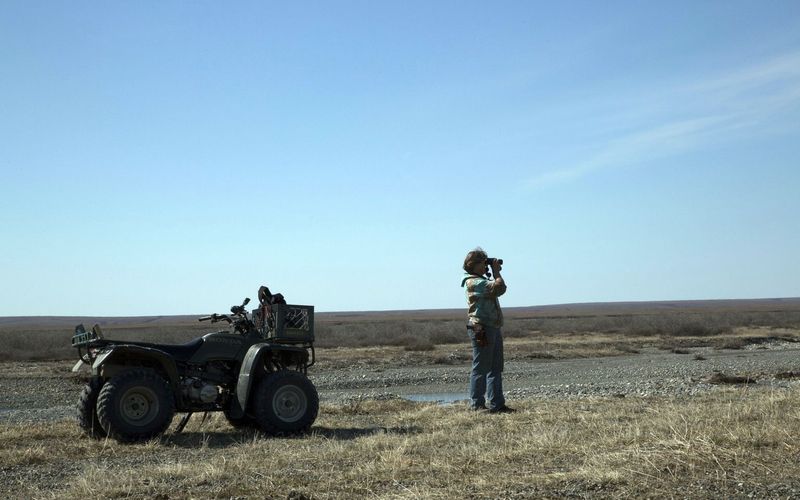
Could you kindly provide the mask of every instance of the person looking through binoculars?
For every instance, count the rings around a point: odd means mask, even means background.
[[[467,253],[463,267],[465,273],[461,286],[465,288],[468,310],[467,330],[472,343],[473,357],[470,380],[470,408],[477,411],[487,409],[491,413],[507,413],[515,411],[506,405],[502,385],[502,375],[504,362],[502,329],[503,317],[498,298],[506,292],[507,286],[501,275],[503,259],[489,258],[486,252],[479,247]]]

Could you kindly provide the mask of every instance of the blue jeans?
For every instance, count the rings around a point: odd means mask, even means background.
[[[502,386],[502,375],[504,363],[502,331],[498,328],[484,327],[488,346],[478,346],[473,329],[468,329],[473,349],[473,360],[470,381],[470,390],[471,408],[477,408],[483,407],[488,399],[490,409],[502,408],[505,404]]]

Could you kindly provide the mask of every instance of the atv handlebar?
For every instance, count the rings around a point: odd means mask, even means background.
[[[226,314],[219,314],[215,313],[209,316],[205,316],[198,318],[198,321],[210,321],[213,323],[220,321],[224,321],[231,325],[235,322],[248,319],[245,307],[250,301],[250,298],[245,298],[242,304],[238,306],[235,305],[231,307],[231,311],[233,318]]]
[[[198,321],[209,321],[209,320],[213,323],[220,321],[225,321],[230,324],[233,320],[227,315],[220,315],[216,313],[211,315],[198,318]]]
[[[235,305],[230,308],[231,312],[235,315],[243,315],[246,311],[245,306],[250,302],[250,298],[245,298],[242,304],[243,305],[237,306]]]

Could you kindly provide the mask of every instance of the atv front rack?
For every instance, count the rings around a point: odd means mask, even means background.
[[[272,304],[252,311],[253,321],[259,333],[265,338],[279,343],[300,344],[314,344],[314,306],[306,305],[280,304]]]

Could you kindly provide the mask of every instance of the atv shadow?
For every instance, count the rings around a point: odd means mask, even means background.
[[[422,429],[418,427],[382,427],[376,426],[365,428],[337,428],[315,427],[311,429],[310,435],[323,437],[328,439],[343,440],[352,440],[357,438],[379,434],[387,434],[408,435],[421,433]]]
[[[376,427],[358,428],[352,427],[346,428],[312,427],[308,433],[283,436],[270,436],[254,430],[244,430],[228,432],[220,431],[203,432],[199,431],[186,431],[179,433],[173,433],[163,437],[163,443],[186,448],[207,448],[216,449],[225,448],[264,439],[304,439],[320,437],[327,439],[346,441],[379,434],[411,435],[421,433],[422,429],[418,427]]]
[[[213,431],[207,432],[197,431],[185,432],[166,435],[162,438],[162,443],[164,444],[186,448],[201,448],[218,449],[241,445],[241,444],[253,441],[255,432],[225,432]]]

